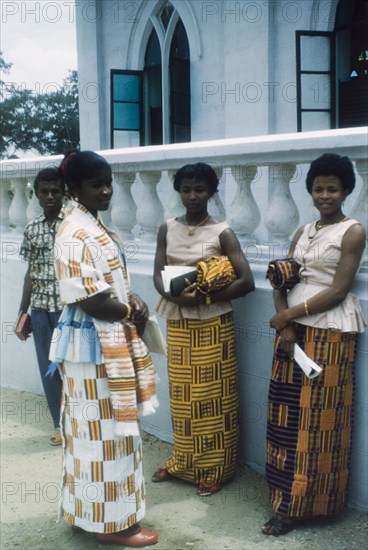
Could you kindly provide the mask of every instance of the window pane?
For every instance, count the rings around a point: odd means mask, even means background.
[[[139,75],[127,75],[113,74],[113,101],[139,101],[139,79]]]
[[[139,104],[129,104],[131,103],[118,104],[118,103],[114,105],[114,113],[113,128],[116,130],[139,130],[140,126],[140,121]]]
[[[331,117],[329,113],[319,112],[303,112],[302,115],[302,125],[303,131],[313,131],[329,129],[331,128]]]
[[[157,65],[161,65],[161,50],[158,38],[154,29],[150,36],[147,46],[145,57],[145,68]]]
[[[132,147],[136,147],[140,146],[140,139],[139,132],[133,131],[114,131],[114,148]]]
[[[190,98],[185,95],[175,95],[173,99],[173,113],[175,124],[183,124],[188,125],[190,122]]]
[[[301,36],[301,71],[328,71],[331,69],[330,64],[330,40],[328,36]]]
[[[302,109],[329,109],[331,105],[331,88],[329,75],[307,74],[301,76],[301,96],[302,100],[301,103]]]

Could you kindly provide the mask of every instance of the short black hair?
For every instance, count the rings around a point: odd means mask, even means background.
[[[332,153],[325,153],[312,162],[306,177],[306,188],[311,195],[313,183],[316,177],[321,176],[334,176],[339,179],[344,190],[349,194],[352,192],[355,186],[355,179],[356,181],[353,164],[347,156],[342,156]]]
[[[66,153],[59,167],[59,172],[65,180],[68,190],[80,187],[82,180],[91,178],[95,176],[97,171],[103,168],[108,168],[111,172],[111,167],[104,157],[92,151],[84,151],[74,150]]]
[[[60,185],[61,190],[64,195],[65,189],[65,182],[63,178],[58,169],[54,168],[46,168],[39,171],[35,178],[33,186],[34,190],[37,195],[39,186],[41,182],[52,182],[57,181]]]
[[[218,188],[219,182],[217,175],[212,167],[205,163],[196,163],[194,164],[189,164],[185,165],[178,170],[173,177],[173,183],[174,189],[178,192],[180,192],[180,188],[183,178],[192,179],[198,181],[204,181],[208,185],[211,195],[217,192]]]

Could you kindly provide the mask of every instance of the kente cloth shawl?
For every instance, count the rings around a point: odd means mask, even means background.
[[[205,260],[198,262],[197,267],[197,276],[196,285],[199,291],[204,294],[223,288],[228,285],[236,279],[236,275],[233,267],[228,257],[223,255],[221,256],[212,256]]]
[[[274,289],[284,289],[289,290],[295,286],[299,282],[300,278],[299,273],[301,266],[299,262],[293,258],[286,258],[284,259],[278,259],[272,260],[269,264],[266,276],[269,280],[271,285]]]
[[[72,362],[93,362],[97,364],[104,364],[109,383],[116,436],[139,435],[138,416],[153,413],[159,404],[156,395],[156,373],[147,347],[138,335],[136,328],[129,320],[123,323],[102,321],[89,316],[78,306],[79,302],[106,290],[110,291],[110,296],[124,303],[128,302],[130,294],[129,281],[123,250],[123,243],[115,232],[105,226],[99,217],[95,218],[81,204],[71,201],[56,237],[55,246],[55,269],[59,283],[61,299],[65,306],[54,334],[50,352],[50,360],[59,364],[66,360]]]

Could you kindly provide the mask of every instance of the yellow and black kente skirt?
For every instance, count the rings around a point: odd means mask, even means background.
[[[310,358],[323,367],[323,371],[317,378],[311,379],[305,376],[299,366],[286,354],[279,347],[275,347],[272,375],[269,392],[267,427],[266,468],[271,503],[276,512],[295,518],[334,514],[342,511],[346,504],[347,483],[348,481],[351,438],[353,383],[353,366],[356,344],[356,333],[343,333],[331,330],[314,328],[296,324],[298,333],[298,343]]]
[[[232,312],[214,318],[203,320],[168,320],[167,325],[169,388],[170,392],[170,406],[174,436],[174,447],[172,456],[163,466],[171,475],[196,484],[203,482],[207,484],[226,482],[234,476],[237,462],[239,439],[239,411],[237,387],[237,367],[235,349],[235,333]]]

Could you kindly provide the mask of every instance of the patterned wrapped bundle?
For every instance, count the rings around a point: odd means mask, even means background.
[[[236,275],[232,265],[227,256],[212,256],[207,259],[197,263],[197,280],[196,282],[198,290],[204,294],[206,294],[212,291],[218,290],[228,285],[236,279]]]
[[[266,278],[268,278],[271,284],[274,289],[280,289],[282,288],[288,290],[292,289],[300,280],[299,273],[301,266],[295,259],[291,258],[274,260],[269,263],[268,269],[266,274]]]

